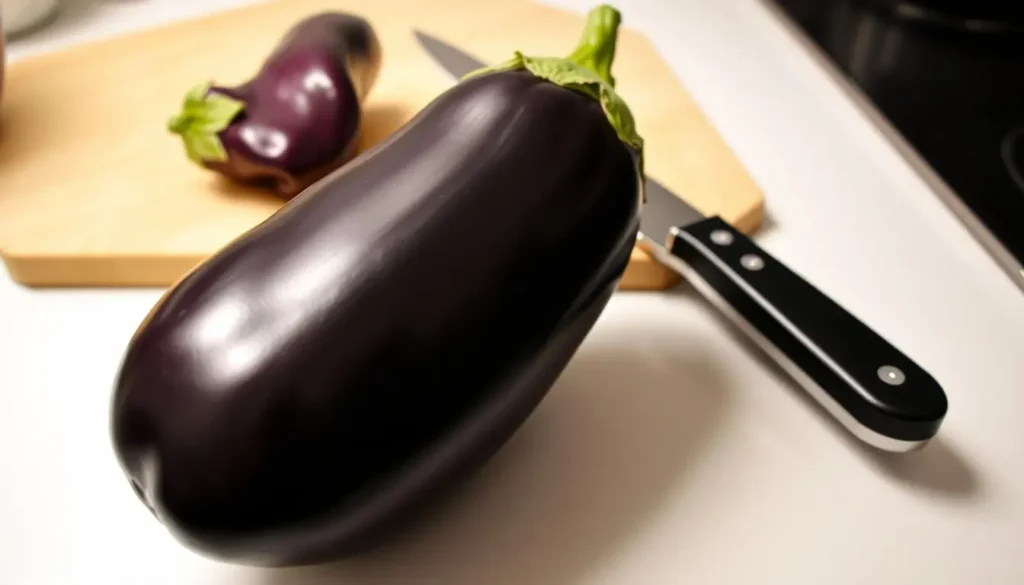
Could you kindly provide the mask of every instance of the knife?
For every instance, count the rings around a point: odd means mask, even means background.
[[[638,244],[659,262],[678,273],[771,357],[830,414],[855,437],[884,451],[905,452],[920,449],[937,434],[948,408],[945,392],[930,374],[846,310],[718,216],[706,216],[655,180],[646,176],[647,201],[642,212]],[[421,46],[445,71],[457,79],[486,65],[482,61],[427,33],[415,29],[414,34]]]

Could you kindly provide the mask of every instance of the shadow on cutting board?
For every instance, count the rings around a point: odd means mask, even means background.
[[[391,102],[377,103],[371,101],[365,105],[362,115],[362,122],[360,130],[360,139],[359,149],[360,153],[364,152],[381,142],[394,133],[416,114],[416,110],[409,105]]]
[[[709,440],[722,425],[731,394],[725,374],[710,356],[696,355],[693,348],[637,347],[596,334],[582,347],[542,405],[489,464],[409,530],[367,554],[330,565],[260,571],[261,585],[429,584],[434,585],[509,585],[576,582],[628,543],[647,519],[658,514],[659,505],[686,479]]]
[[[19,121],[18,117],[17,104],[8,99],[4,99],[4,96],[0,96],[0,172],[2,172],[3,167],[10,164],[10,159],[17,155],[15,149],[6,147],[14,141],[10,137],[14,131],[19,129],[17,126]],[[3,91],[8,91],[5,87]]]

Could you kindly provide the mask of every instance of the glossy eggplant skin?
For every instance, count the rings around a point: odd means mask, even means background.
[[[271,566],[318,563],[360,550],[405,521],[450,484],[481,465],[518,428],[550,388],[600,314],[624,270],[636,240],[643,191],[634,155],[620,140],[595,100],[520,71],[487,74],[465,80],[440,96],[391,137],[310,187],[270,218],[197,267],[159,301],[131,340],[117,379],[112,408],[112,430],[116,456],[141,498],[177,538],[200,553],[238,563]]]
[[[358,150],[358,137],[362,119],[362,104],[379,76],[382,57],[380,42],[371,24],[361,16],[338,12],[324,12],[308,17],[291,27],[251,79],[237,86],[211,85],[206,94],[220,94],[241,102],[245,107],[217,136],[228,156],[225,161],[205,159],[202,165],[237,181],[264,184],[284,199],[290,199],[306,187],[355,156]]]

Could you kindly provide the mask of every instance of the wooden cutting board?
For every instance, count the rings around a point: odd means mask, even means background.
[[[366,126],[361,141],[364,150],[390,134],[454,81],[422,51],[412,35],[413,26],[432,33],[490,62],[507,59],[515,49],[536,54],[564,55],[572,49],[581,31],[584,16],[519,0],[375,0],[278,0],[151,29],[21,61],[9,67],[0,114],[0,251],[14,280],[29,286],[168,286],[228,242],[274,213],[283,203],[271,195],[230,183],[193,165],[185,157],[181,141],[164,130],[167,118],[178,110],[185,91],[202,80],[230,84],[250,78],[290,25],[315,12],[329,9],[355,11],[369,18],[380,36],[384,55],[381,75],[366,104]],[[629,27],[629,12],[624,13],[614,70],[619,90],[630,105],[647,144],[648,172],[706,213],[717,212],[748,234],[761,223],[762,193],[648,41]],[[676,276],[637,248],[621,284],[622,289],[661,289],[675,284]]]

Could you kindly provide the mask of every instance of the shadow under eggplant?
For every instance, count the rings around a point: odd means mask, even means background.
[[[390,541],[362,555],[326,565],[281,569],[253,569],[266,585],[380,584],[509,585],[527,583],[567,583],[577,580],[602,563],[637,532],[648,518],[656,515],[662,502],[686,480],[687,469],[697,464],[701,451],[723,422],[731,395],[727,376],[718,362],[690,347],[639,348],[628,343],[616,329],[596,327],[542,404],[495,457],[430,511]]]
[[[410,105],[394,102],[373,102],[371,97],[371,101],[366,104],[361,114],[362,118],[358,139],[359,141],[358,152],[363,153],[384,141],[415,116],[416,112]]]

